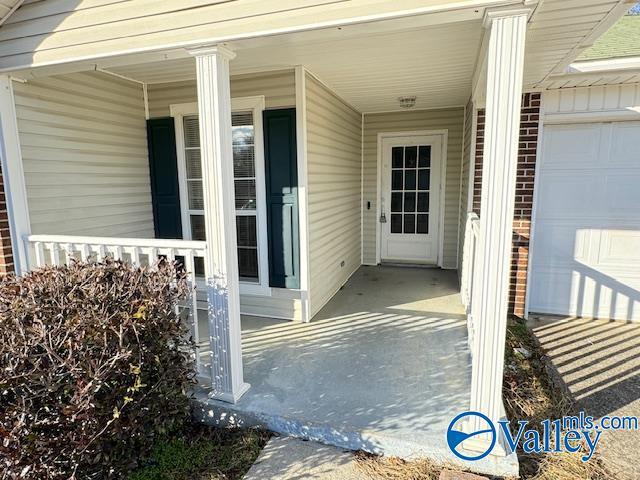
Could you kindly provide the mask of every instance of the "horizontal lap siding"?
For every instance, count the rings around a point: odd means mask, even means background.
[[[465,233],[469,203],[470,185],[469,179],[471,164],[471,155],[473,123],[473,114],[474,108],[471,99],[465,109],[464,129],[463,140],[463,149],[460,185],[461,190],[460,195],[460,204],[458,242],[458,271],[460,276],[462,273],[462,259],[464,248]]]
[[[377,133],[426,130],[448,130],[447,161],[445,189],[444,222],[444,250],[443,267],[448,268],[457,268],[457,260],[461,163],[463,136],[464,107],[371,114],[366,114],[364,118],[363,161],[364,205],[371,201],[371,209],[364,209],[363,222],[363,258],[365,264],[376,264],[376,236],[377,172]]]
[[[340,289],[361,263],[361,115],[346,104],[311,76],[306,76],[306,103],[308,194],[310,276],[310,303],[312,317]]]
[[[141,86],[99,73],[91,72],[30,80],[26,83],[14,83],[18,124],[23,160],[32,232],[40,234],[64,234],[153,238],[154,233],[151,200],[143,96]]]
[[[202,44],[233,38],[252,36],[281,29],[301,28],[316,23],[338,22],[351,17],[389,13],[408,10],[416,7],[414,0],[390,0],[374,2],[366,0],[131,0],[27,0],[0,30],[0,67],[17,67],[76,58],[114,55],[132,49],[149,49],[179,43]],[[454,4],[457,0],[442,0],[439,5]]]
[[[231,97],[240,97],[264,95],[266,109],[295,107],[295,75],[293,70],[280,71],[241,75],[231,77]],[[149,112],[151,118],[165,117],[170,115],[169,105],[174,104],[197,102],[196,80],[189,81],[175,82],[163,84],[153,84],[148,86]]]

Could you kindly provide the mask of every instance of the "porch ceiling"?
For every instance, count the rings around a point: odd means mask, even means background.
[[[481,48],[483,33],[482,20],[486,12],[484,6],[473,7],[471,3],[455,10],[407,16],[398,11],[398,18],[376,21],[367,21],[276,35],[250,37],[225,42],[239,54],[231,64],[232,74],[287,68],[302,64],[361,112],[399,111],[398,97],[416,95],[418,109],[465,105],[470,95],[472,79]],[[623,15],[635,0],[538,0],[528,28],[524,77],[524,87],[529,90],[539,90],[549,84],[550,77],[564,72],[567,66]],[[38,68],[19,72],[17,76],[40,76],[95,69],[103,69],[150,84],[195,79],[195,62],[183,47],[166,50],[133,54]],[[513,0],[505,0],[505,5],[517,3]]]
[[[392,32],[333,38],[329,35],[326,40],[283,37],[276,44],[272,41],[262,46],[255,46],[255,42],[246,42],[235,45],[237,56],[231,63],[232,74],[293,67],[302,64],[360,112],[390,111],[399,109],[398,96],[417,96],[416,108],[431,108],[464,105],[469,97],[473,72],[481,41],[482,29],[480,19],[458,23]],[[144,64],[114,67],[108,70],[148,83],[161,83],[195,78],[195,64],[192,57]]]

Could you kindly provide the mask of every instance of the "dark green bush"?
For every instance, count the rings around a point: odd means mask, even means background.
[[[189,415],[188,390],[195,380],[187,328],[176,313],[175,306],[189,292],[184,272],[168,262],[162,262],[155,268],[138,268],[112,259],[101,263],[75,263],[70,266],[44,268],[20,278],[9,277],[0,284],[0,460],[1,478],[58,479],[88,479],[121,478],[147,454],[156,438],[182,426]]]

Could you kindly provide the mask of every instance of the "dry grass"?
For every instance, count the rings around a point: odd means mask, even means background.
[[[368,478],[379,480],[437,480],[443,467],[426,460],[408,462],[395,457],[380,457],[362,452],[357,452],[356,457],[358,467],[366,474]]]
[[[523,322],[513,320],[509,324],[507,334],[503,396],[508,417],[514,425],[517,420],[529,420],[528,428],[536,428],[541,431],[540,422],[545,419],[554,419],[575,413],[573,401],[564,394],[563,390],[553,383],[547,371],[543,352],[539,347],[533,335]],[[521,449],[517,452],[520,463],[520,474],[522,479],[535,480],[614,480],[603,467],[597,452],[588,463],[581,460],[583,453],[542,454],[526,454]],[[524,347],[532,354],[528,360],[513,350],[518,347]]]

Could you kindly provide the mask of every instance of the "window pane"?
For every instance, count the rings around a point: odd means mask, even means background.
[[[195,210],[200,210],[204,209],[203,192],[203,183],[199,179],[194,181],[187,181],[188,190],[189,208]]]
[[[405,147],[405,168],[416,168],[417,162],[417,147]]]
[[[418,189],[421,190],[429,190],[430,188],[430,170],[426,169],[427,170],[419,170],[418,177]]]
[[[198,241],[202,241],[206,240],[205,235],[204,215],[191,215],[190,219],[191,221],[191,229],[192,239]]]
[[[185,147],[189,148],[192,147],[200,147],[199,134],[199,121],[198,116],[186,116],[183,120],[183,125],[185,141]]]
[[[429,211],[429,193],[425,192],[420,192],[422,193],[418,193],[417,206],[417,211],[423,213],[428,213]]]
[[[413,214],[405,214],[404,217],[404,233],[407,234],[414,234],[415,232],[415,217],[417,217]]]
[[[236,217],[237,242],[238,246],[249,247],[257,247],[256,217],[251,215],[241,215]]]
[[[404,189],[407,190],[415,190],[416,188],[416,171],[414,170],[405,170],[405,184]]]
[[[249,281],[258,282],[258,264],[257,249],[238,247],[238,257],[239,275],[241,281]]]
[[[391,233],[402,233],[402,215],[400,214],[392,214],[391,217]]]
[[[194,257],[194,269],[197,276],[204,276],[205,274],[204,261],[204,257]]]
[[[418,158],[419,156],[418,165],[420,167],[430,167],[431,147],[432,146],[420,146],[419,149],[419,153]]]
[[[403,174],[402,170],[394,170],[392,173],[392,190],[402,190],[403,188]]]
[[[391,205],[391,211],[394,212],[401,212],[402,210],[402,193],[398,192],[394,192],[393,194],[392,192]]]
[[[243,215],[236,217],[236,226],[238,250],[239,273],[242,281],[253,281],[257,282],[259,280],[258,267],[257,238],[256,221],[256,217],[252,215],[248,216]]]
[[[235,179],[247,177],[255,177],[255,168],[254,147],[250,145],[233,146],[234,174]]]
[[[402,168],[403,166],[403,147],[393,147],[392,150],[392,168]]]
[[[255,180],[235,180],[235,202],[237,210],[256,210],[256,193]]]
[[[416,206],[416,193],[414,192],[406,192],[404,195],[404,211],[407,212],[415,212]]]
[[[201,168],[201,158],[199,149],[191,149],[189,150],[185,150],[186,164],[186,172],[187,178],[192,179],[202,179]]]
[[[417,233],[420,234],[428,234],[428,215],[417,215]]]
[[[232,126],[232,141],[234,146],[239,146],[254,145],[254,127],[251,125],[246,125],[242,126]]]

